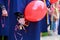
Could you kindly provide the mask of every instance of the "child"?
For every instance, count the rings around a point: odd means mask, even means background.
[[[25,22],[25,20],[23,14],[21,14],[18,12],[16,12],[15,15],[17,18],[17,22],[18,22],[15,27],[15,33],[14,31],[15,37],[15,39],[18,40],[20,36],[20,40],[23,40],[24,38],[25,37],[26,38],[24,35],[28,36],[26,34],[27,30],[26,27],[28,26]],[[16,36],[19,35],[19,37]]]
[[[52,10],[51,21],[51,28],[56,35],[57,33],[57,24],[56,23],[59,17],[58,9],[57,4],[57,3],[53,4],[52,5]]]

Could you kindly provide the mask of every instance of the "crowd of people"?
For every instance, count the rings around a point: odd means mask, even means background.
[[[36,22],[32,22],[26,21],[26,25],[25,23],[24,14],[24,10],[27,5],[28,4],[33,0],[0,0],[0,37],[4,36],[8,38],[7,40],[40,40],[40,33],[42,36],[42,32],[46,32],[50,33],[50,31],[54,34],[59,34],[60,36],[60,24],[59,26],[60,22],[60,0],[59,0],[55,3],[52,4],[48,1],[50,0],[40,0],[43,1],[45,3],[46,3],[47,8],[48,10],[46,16],[40,21]],[[20,24],[19,25],[19,23],[20,23]],[[16,26],[16,24],[17,24],[17,25]],[[29,24],[29,25],[28,26],[28,24]],[[27,27],[26,28],[26,26],[27,26]],[[18,30],[18,31],[17,32],[17,30]]]

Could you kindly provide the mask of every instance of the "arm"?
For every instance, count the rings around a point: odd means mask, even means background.
[[[53,15],[56,20],[57,18],[58,20],[57,15],[53,14]]]
[[[59,14],[57,9],[55,8],[54,14],[53,12],[54,19],[58,20],[59,18]]]

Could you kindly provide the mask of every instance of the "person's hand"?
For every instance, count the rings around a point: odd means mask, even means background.
[[[7,10],[2,10],[2,16],[8,16]]]

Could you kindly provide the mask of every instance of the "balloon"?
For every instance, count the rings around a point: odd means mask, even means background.
[[[34,1],[30,2],[26,7],[25,10],[24,14],[25,12],[25,19],[27,19],[29,21],[34,22],[42,20],[46,14],[47,10],[46,4],[43,3],[45,2],[39,1]]]
[[[52,4],[57,2],[59,0],[50,0],[51,5]]]

